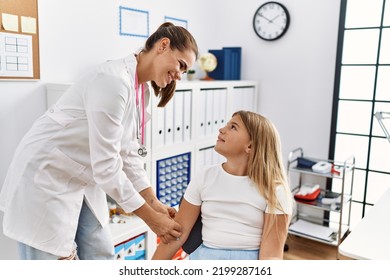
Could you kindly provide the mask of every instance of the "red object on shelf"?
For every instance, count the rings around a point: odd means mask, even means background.
[[[318,189],[313,192],[309,194],[304,195],[296,194],[294,196],[295,199],[303,201],[313,201],[317,199],[321,191],[321,189]]]
[[[332,173],[339,176],[340,175],[340,171],[336,170],[334,164],[332,166],[331,173]]]

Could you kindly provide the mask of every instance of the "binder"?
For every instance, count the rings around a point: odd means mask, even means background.
[[[235,111],[243,110],[243,97],[244,97],[242,93],[242,88],[234,88],[233,92],[232,101],[232,113],[237,112]]]
[[[165,121],[164,144],[167,145],[173,144],[174,140],[174,135],[173,131],[174,127],[174,107],[173,105],[174,103],[172,99],[165,107]]]
[[[124,244],[119,244],[114,247],[115,259],[116,260],[122,260],[124,259],[125,251]]]
[[[134,241],[135,240],[129,240],[131,241],[127,241],[124,245],[125,250],[125,254],[124,259],[127,260],[131,259],[135,259],[136,255],[136,251],[137,251],[136,245]]]
[[[232,66],[232,53],[231,49],[223,48],[222,50],[223,54],[224,64],[224,73],[225,79],[223,80],[232,80],[232,75],[233,71]]]
[[[157,117],[156,127],[154,129],[154,125],[152,122],[153,132],[152,142],[156,142],[153,145],[157,148],[163,146],[165,141],[165,109],[158,106],[155,110]]]
[[[217,135],[219,128],[221,127],[220,122],[220,106],[219,97],[221,94],[222,89],[214,89],[212,94],[213,98],[213,105],[212,116],[213,120],[212,125],[212,133],[213,135]]]
[[[191,109],[192,103],[192,91],[185,91],[183,95],[184,101],[184,110],[183,115],[184,113],[183,120],[183,142],[190,141],[191,137],[191,119],[192,113]]]
[[[201,90],[199,96],[199,113],[197,117],[197,136],[200,138],[205,137],[206,133],[206,99],[207,97],[206,92],[205,90]]]
[[[226,47],[222,49],[226,50],[225,51],[229,50],[230,52],[230,60],[231,58],[230,65],[230,79],[233,80],[240,80],[241,74],[241,47]]]
[[[207,136],[212,135],[213,131],[213,124],[212,126],[213,120],[213,89],[209,89],[211,90],[204,90],[204,91],[206,95],[206,130],[205,135]]]
[[[242,89],[242,95],[243,105],[242,107],[246,110],[254,111],[256,110],[254,100],[254,91],[253,87],[245,87],[243,88]]]
[[[218,103],[219,105],[219,118],[220,128],[225,126],[227,121],[226,122],[227,115],[226,117],[227,111],[226,112],[227,100],[227,89],[221,89],[219,93],[219,99]]]
[[[200,149],[197,154],[197,160],[196,158],[197,167],[201,167],[205,165],[205,150],[201,149]]]
[[[184,136],[183,129],[184,115],[183,117],[184,111],[183,112],[184,102],[184,92],[182,91],[176,91],[174,97],[173,101],[174,103],[174,109],[173,107],[174,113],[174,120],[173,118],[174,124],[174,130],[173,132],[174,136],[174,140],[173,138],[174,143],[179,143],[183,142]]]
[[[209,50],[209,52],[213,54],[216,57],[217,61],[217,66],[215,70],[214,68],[214,71],[208,73],[209,77],[210,77],[216,80],[229,80],[229,65],[227,61],[226,62],[227,59],[223,50]]]

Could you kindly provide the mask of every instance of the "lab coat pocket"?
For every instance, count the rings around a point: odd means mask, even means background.
[[[72,181],[72,186],[76,181],[80,181],[79,184],[85,186],[87,183],[79,179],[80,175],[85,171],[86,167],[78,163],[69,157],[60,150],[58,148],[54,148],[47,156],[43,161],[39,167],[36,174],[34,179],[36,184],[51,191],[58,192],[65,192]]]

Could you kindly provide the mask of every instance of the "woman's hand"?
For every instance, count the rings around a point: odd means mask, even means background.
[[[168,205],[163,204],[159,201],[155,202],[157,203],[153,203],[153,205],[151,205],[154,210],[161,213],[166,214],[170,217],[174,219],[177,212],[177,210],[175,208],[167,206]]]
[[[158,213],[160,213],[167,217],[171,218],[169,219],[171,220],[175,218],[177,211],[176,209],[163,204],[159,201],[156,202],[158,203],[153,203],[152,208]],[[162,242],[167,244],[175,240],[177,240],[178,236],[168,232],[164,233],[166,234],[163,233],[160,235],[156,233],[160,238]],[[166,219],[163,216],[162,219]],[[180,228],[180,234],[181,232],[181,226]],[[160,230],[164,231],[164,228]],[[169,222],[168,220],[167,225]]]
[[[161,240],[164,243],[169,243],[173,241],[178,239],[182,234],[181,226],[170,217],[167,212],[163,213],[155,211],[149,204],[145,203],[139,208],[133,212],[142,219]]]
[[[168,243],[173,241],[180,237],[182,233],[181,231],[181,227],[178,223],[173,220],[177,212],[175,208],[165,205],[158,200],[154,192],[151,187],[149,187],[140,192],[141,195],[145,200],[150,207],[155,211],[155,215],[147,220],[144,220],[152,230],[152,231],[156,233],[163,243]]]
[[[141,195],[150,206],[156,211],[165,214],[167,214],[169,217],[174,218],[177,212],[175,208],[165,205],[158,200],[156,196],[151,187],[149,187],[140,192]]]
[[[166,215],[167,214],[162,214],[158,213],[157,218],[155,225],[150,225],[151,228],[161,240],[163,243],[167,244],[173,241],[175,241],[179,239],[182,234],[182,230],[181,225],[180,225],[171,218]],[[160,217],[158,216],[161,215]]]

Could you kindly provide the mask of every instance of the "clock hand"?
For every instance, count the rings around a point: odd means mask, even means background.
[[[273,18],[270,22],[274,23],[272,22],[280,16],[281,15],[277,15],[277,16]]]
[[[265,17],[261,14],[259,14],[259,16],[264,18],[265,19],[270,23],[272,22],[272,21]]]

